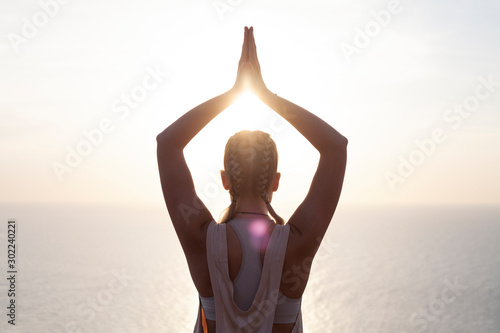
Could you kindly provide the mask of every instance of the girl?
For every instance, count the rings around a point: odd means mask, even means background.
[[[301,298],[307,283],[312,262],[335,211],[341,191],[345,171],[347,139],[328,124],[310,112],[269,91],[262,78],[252,27],[245,27],[244,41],[235,84],[230,90],[197,106],[182,116],[157,136],[157,156],[162,189],[168,211],[187,260],[191,276],[199,295],[199,310],[194,333],[233,332],[302,332]],[[216,222],[209,211],[196,194],[191,175],[183,155],[183,150],[193,137],[216,116],[230,105],[244,89],[249,89],[264,103],[294,126],[320,153],[319,163],[307,196],[286,223],[271,207],[272,195],[279,187],[280,174],[277,170],[278,156],[275,143],[267,133],[260,131],[241,131],[230,137],[225,148],[224,165],[221,175],[223,187],[230,192],[231,203],[220,222]]]

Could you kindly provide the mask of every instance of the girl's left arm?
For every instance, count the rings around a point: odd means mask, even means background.
[[[183,115],[157,136],[157,155],[160,178],[164,198],[171,219],[179,239],[186,255],[199,252],[200,249],[204,250],[205,241],[203,237],[205,229],[213,219],[212,215],[197,195],[195,189],[192,177],[183,154],[184,148],[198,132],[202,129],[215,117],[233,103],[245,86],[246,76],[250,68],[248,62],[248,41],[249,29],[245,27],[244,40],[235,83],[230,90],[197,106]]]
[[[202,234],[203,227],[213,219],[211,213],[196,194],[192,177],[184,157],[183,150],[193,137],[215,117],[230,105],[236,96],[236,92],[232,89],[199,105],[183,115],[157,136],[157,157],[162,190],[166,205],[173,224],[182,246],[187,251],[186,245],[192,245],[198,241]]]

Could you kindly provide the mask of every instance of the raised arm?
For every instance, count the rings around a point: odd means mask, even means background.
[[[297,250],[298,254],[307,257],[314,256],[334,214],[341,192],[345,171],[346,163],[347,139],[327,123],[310,112],[295,104],[270,92],[265,85],[262,77],[256,51],[252,27],[249,38],[250,42],[249,59],[253,69],[252,84],[253,89],[257,96],[267,105],[285,119],[293,126],[316,148],[320,154],[319,164],[307,195],[288,221],[292,236],[289,241]]]
[[[245,39],[243,45],[242,54],[238,68],[238,74],[234,86],[228,91],[197,106],[183,115],[157,136],[157,155],[160,178],[164,198],[171,219],[182,246],[187,255],[203,243],[198,242],[202,239],[202,227],[213,219],[212,215],[197,195],[194,186],[191,174],[186,163],[183,153],[184,148],[198,132],[202,129],[215,117],[232,103],[244,87],[243,74],[248,53],[248,49],[246,41],[247,29],[245,29]]]
[[[212,221],[212,215],[197,195],[195,189],[191,174],[185,160],[183,151],[188,142],[209,122],[232,103],[233,97],[231,92],[226,92],[199,105],[183,115],[157,136],[157,156],[161,185],[166,205],[177,234],[182,244],[198,235],[197,231],[201,231],[202,223]]]
[[[290,123],[317,149],[320,155],[319,163],[307,195],[288,221],[292,232],[298,233],[305,246],[316,245],[310,250],[316,250],[328,227],[336,208],[341,192],[346,165],[347,139],[323,120],[299,106],[272,93],[261,94],[261,100]]]

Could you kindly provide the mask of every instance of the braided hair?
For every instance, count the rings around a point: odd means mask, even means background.
[[[220,223],[226,223],[235,216],[236,202],[242,191],[251,191],[261,197],[266,204],[269,212],[277,223],[282,225],[286,223],[274,210],[269,201],[269,192],[273,178],[277,171],[278,154],[275,142],[268,133],[256,130],[256,131],[243,130],[230,137],[225,147],[224,162],[224,168],[229,178],[231,203]]]

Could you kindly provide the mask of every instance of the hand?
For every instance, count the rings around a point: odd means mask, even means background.
[[[249,30],[245,25],[244,37],[244,41],[243,43],[241,56],[239,61],[237,75],[235,83],[231,91],[238,95],[248,88],[248,84],[245,73],[248,72],[248,34]]]
[[[245,27],[244,41],[243,43],[242,52],[239,63],[236,81],[232,89],[234,93],[239,93],[247,89],[251,89],[258,97],[268,91],[262,78],[260,67],[257,56],[255,41],[253,33],[253,27],[249,28]]]
[[[249,76],[250,86],[253,92],[259,97],[263,94],[269,91],[266,86],[262,77],[260,65],[257,56],[256,46],[253,31],[253,27],[250,26],[248,34],[248,61],[250,65],[250,71],[247,72]]]

